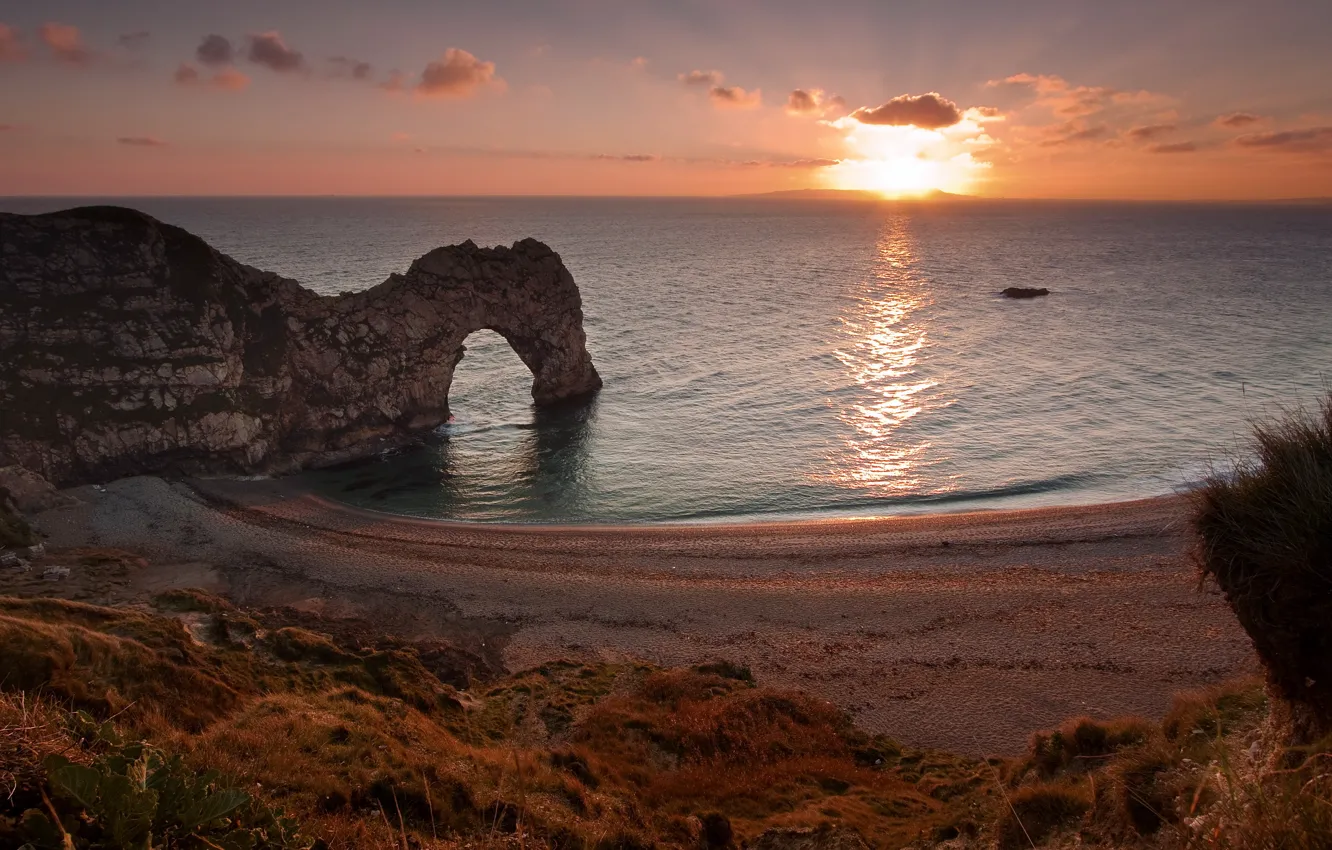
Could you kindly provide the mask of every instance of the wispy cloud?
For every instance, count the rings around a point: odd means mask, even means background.
[[[7,24],[0,23],[0,63],[21,61],[26,58],[27,54],[21,35],[18,30]]]
[[[709,91],[709,96],[713,104],[721,108],[736,109],[755,109],[761,106],[762,100],[761,90],[757,89],[748,91],[738,86],[714,86]]]
[[[680,74],[678,78],[684,84],[690,86],[708,87],[719,86],[724,80],[724,76],[720,71],[712,70],[694,70],[689,72]]]
[[[96,57],[96,53],[84,43],[81,33],[77,27],[61,23],[49,22],[42,25],[39,30],[40,39],[54,57],[60,61],[69,65],[82,66],[90,64]]]
[[[1220,116],[1212,123],[1219,127],[1233,129],[1240,129],[1253,126],[1263,121],[1261,117],[1251,113],[1243,112],[1235,112]]]
[[[128,136],[116,138],[117,143],[128,146],[141,147],[166,147],[168,143],[156,137],[150,136]]]
[[[1037,103],[1050,108],[1057,116],[1084,117],[1096,114],[1116,105],[1143,105],[1163,103],[1169,99],[1161,94],[1144,90],[1126,91],[1104,86],[1073,85],[1062,77],[1055,75],[1035,75],[1027,73],[1020,73],[998,80],[991,80],[986,84],[991,87],[1020,87],[1028,89],[1035,94]]]
[[[1148,141],[1173,132],[1178,128],[1173,124],[1154,124],[1133,127],[1126,132],[1125,136],[1135,141]]]
[[[1046,136],[1039,144],[1043,147],[1059,147],[1097,140],[1107,137],[1111,132],[1109,126],[1102,124],[1089,125],[1080,119],[1076,119],[1045,130]]]
[[[1198,144],[1189,141],[1174,143],[1162,143],[1150,145],[1144,149],[1148,152],[1155,154],[1169,154],[1192,153],[1198,151]]]
[[[1274,132],[1255,133],[1240,136],[1235,139],[1235,145],[1244,148],[1262,150],[1272,150],[1294,152],[1317,152],[1332,151],[1332,126],[1318,126],[1307,128]]]
[[[369,80],[374,72],[371,63],[343,56],[332,56],[328,61],[333,70],[333,76],[348,77],[355,80]]]
[[[151,38],[151,32],[144,30],[121,34],[116,41],[120,46],[128,50],[137,50],[142,48],[147,45]]]
[[[189,63],[181,63],[173,74],[173,79],[177,84],[185,86],[196,86],[225,91],[240,91],[249,86],[250,78],[234,67],[224,67],[210,75],[206,75]]]

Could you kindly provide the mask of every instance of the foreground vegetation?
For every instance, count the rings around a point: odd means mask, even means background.
[[[719,847],[742,844],[772,848],[952,846],[1016,848],[1036,846],[1321,847],[1332,834],[1326,759],[1319,754],[1280,774],[1264,775],[1266,696],[1256,680],[1180,697],[1164,721],[1079,719],[1035,737],[1025,758],[986,760],[908,748],[859,731],[829,703],[756,685],[745,670],[725,663],[670,671],[639,664],[554,663],[459,690],[445,683],[455,672],[412,646],[370,649],[347,637],[282,624],[280,615],[246,613],[200,592],[176,592],[156,599],[156,611],[132,611],[47,599],[0,599],[0,847],[340,848],[505,845],[563,848]]]

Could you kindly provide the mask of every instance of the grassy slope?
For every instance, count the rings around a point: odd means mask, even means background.
[[[746,672],[724,665],[668,671],[639,664],[552,664],[457,691],[410,646],[378,650],[234,609],[224,601],[188,591],[158,599],[155,612],[114,609],[47,599],[0,601],[0,783],[14,794],[0,796],[0,814],[14,818],[40,798],[42,754],[79,751],[65,712],[80,708],[175,754],[197,769],[218,769],[265,802],[282,806],[331,847],[517,843],[561,848],[675,846],[751,841],[774,829],[822,829],[822,841],[856,847],[847,829],[873,847],[927,846],[950,838],[959,846],[1022,847],[1073,840],[1101,846],[1320,846],[1310,836],[1329,836],[1325,779],[1302,774],[1293,779],[1317,792],[1308,806],[1284,784],[1249,780],[1244,751],[1259,733],[1265,710],[1262,688],[1255,682],[1180,698],[1164,722],[1076,720],[1035,738],[1026,759],[986,761],[908,748],[857,731],[834,706],[804,695],[754,686]],[[1251,824],[1256,799],[1273,812],[1266,830],[1298,828],[1283,844],[1236,837],[1238,825]],[[0,821],[0,847],[12,844],[14,823]],[[790,846],[790,836],[769,832],[766,847]]]

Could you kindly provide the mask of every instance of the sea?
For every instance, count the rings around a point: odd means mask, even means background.
[[[856,517],[1096,503],[1179,493],[1244,456],[1251,421],[1318,404],[1332,386],[1332,206],[988,201],[896,202],[770,199],[368,198],[271,198],[0,199],[3,211],[41,212],[87,203],[122,203],[186,228],[242,262],[288,276],[323,294],[372,287],[434,247],[465,241],[492,246],[535,236],[559,252],[581,290],[589,348],[606,386],[583,407],[548,412],[531,406],[529,373],[501,336],[482,330],[469,337],[449,401],[453,419],[415,449],[303,477],[318,493],[359,507],[411,516],[483,522],[612,524]],[[1018,301],[999,295],[1009,286],[1049,288],[1049,297]]]

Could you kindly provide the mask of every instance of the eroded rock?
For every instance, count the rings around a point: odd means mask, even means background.
[[[19,464],[61,486],[153,472],[274,473],[362,457],[408,441],[448,420],[448,392],[468,334],[487,327],[505,337],[534,375],[532,397],[539,406],[588,397],[602,386],[585,345],[579,290],[557,254],[535,239],[487,250],[471,243],[436,249],[413,262],[409,270],[363,292],[321,297],[289,279],[238,263],[187,232],[130,209],[91,207],[38,216],[0,215],[0,464]]]

